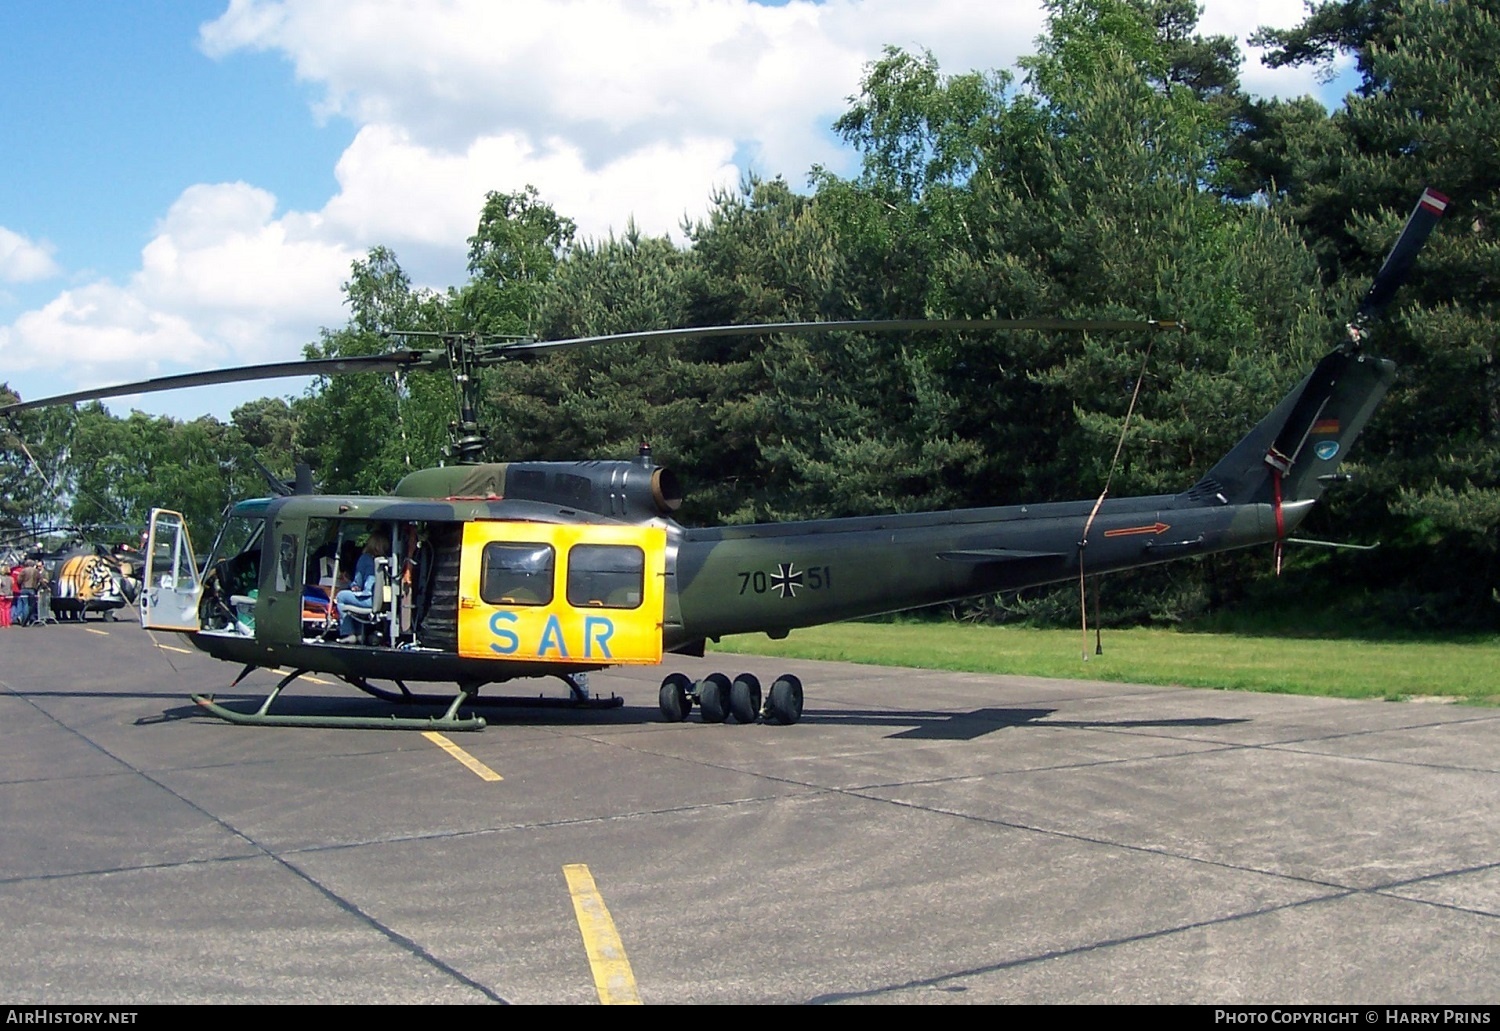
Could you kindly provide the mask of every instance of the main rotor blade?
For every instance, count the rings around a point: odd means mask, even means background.
[[[947,330],[988,330],[1101,332],[1147,331],[1184,328],[1177,322],[1149,320],[981,319],[908,319],[799,322],[700,327],[642,331],[541,341],[526,340],[481,344],[471,353],[476,364],[492,364],[537,356],[555,350],[566,350],[599,344],[779,334],[809,335],[829,331],[882,332],[933,332]],[[447,367],[450,358],[443,350],[399,350],[377,355],[316,359],[213,370],[162,377],[122,385],[87,390],[0,406],[0,415],[50,406],[193,387],[280,378]]]
[[[992,330],[1100,332],[1146,331],[1183,328],[1177,322],[1152,320],[975,319],[902,319],[795,322],[650,330],[543,341],[523,341],[498,347],[493,353],[500,359],[607,343],[699,339],[709,337],[733,337],[772,334],[808,335],[831,331],[876,332],[933,332],[947,330]]]
[[[308,376],[326,376],[355,372],[373,372],[404,369],[423,364],[427,357],[426,351],[398,351],[379,355],[316,359],[213,370],[162,377],[126,384],[87,390],[0,406],[0,415],[43,407],[116,397],[194,387],[268,379]]]
[[[1361,330],[1382,314],[1399,288],[1408,279],[1416,258],[1448,205],[1450,199],[1435,190],[1426,187],[1400,234],[1359,306],[1351,324],[1356,331]]]

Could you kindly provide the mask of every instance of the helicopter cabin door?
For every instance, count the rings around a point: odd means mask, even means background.
[[[200,630],[199,609],[202,587],[184,518],[180,513],[154,508],[151,513],[146,555],[145,577],[141,593],[140,615],[142,626],[151,629],[194,631]]]
[[[483,521],[465,524],[459,580],[458,651],[463,657],[579,665],[653,664],[661,662],[665,588],[665,532],[661,527]]]

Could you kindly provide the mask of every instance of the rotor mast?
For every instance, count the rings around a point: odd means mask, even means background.
[[[478,338],[470,335],[459,334],[445,336],[444,341],[459,397],[458,421],[450,424],[451,441],[447,449],[448,456],[458,464],[475,465],[481,462],[486,442],[477,423],[478,368],[475,344]]]

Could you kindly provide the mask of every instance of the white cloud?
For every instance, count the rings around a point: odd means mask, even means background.
[[[549,203],[578,222],[584,235],[601,236],[632,213],[641,225],[661,234],[675,227],[686,210],[701,214],[715,185],[734,185],[740,174],[731,161],[732,141],[692,136],[673,142],[654,142],[614,158],[599,168],[589,168],[579,148],[557,138],[535,144],[515,133],[477,138],[462,152],[434,151],[393,126],[375,125],[363,128],[338,163],[339,192],[321,213],[327,231],[367,246],[384,242],[400,251],[405,243],[464,249],[488,191],[517,191],[529,184],[536,185]]]
[[[1236,0],[1232,3],[1218,2],[1207,5],[1200,19],[1197,31],[1203,35],[1229,35],[1238,40],[1245,58],[1240,77],[1243,88],[1255,94],[1266,97],[1292,98],[1308,95],[1327,97],[1328,91],[1322,78],[1322,70],[1316,67],[1268,68],[1260,61],[1263,51],[1249,47],[1248,37],[1262,27],[1282,29],[1295,27],[1307,17],[1307,5],[1301,0]],[[1333,73],[1342,74],[1353,67],[1353,58],[1342,55],[1333,62]]]
[[[969,0],[833,0],[766,6],[747,0],[571,0],[518,4],[459,0],[437,5],[398,0],[234,0],[222,16],[201,28],[201,48],[217,58],[242,50],[273,51],[289,59],[299,77],[321,91],[321,109],[354,120],[360,131],[338,167],[340,190],[324,214],[362,243],[462,246],[486,189],[513,190],[531,182],[591,236],[622,227],[630,216],[648,233],[672,233],[684,213],[701,214],[713,188],[750,170],[729,167],[730,155],[749,156],[759,174],[785,176],[798,186],[814,163],[850,171],[854,159],[831,138],[828,128],[857,90],[863,69],[887,44],[932,51],[947,72],[1013,67],[1045,27],[1041,4],[976,4]],[[1300,0],[1220,1],[1204,12],[1199,31],[1245,37],[1260,25],[1292,25],[1304,17]],[[1244,80],[1263,94],[1298,95],[1318,88],[1313,69],[1269,70],[1252,58],[1244,67]]]
[[[19,283],[42,280],[58,274],[59,270],[52,256],[54,248],[46,242],[33,242],[24,236],[0,225],[0,281]]]
[[[443,6],[373,1],[352,7],[332,2],[267,3],[245,0],[202,29],[204,50],[218,56],[240,48],[279,50],[293,62],[299,77],[323,87],[326,108],[362,123],[398,124],[427,145],[460,150],[474,137],[515,130],[537,140],[563,134],[584,149],[592,163],[640,140],[693,130],[734,135],[736,128],[764,127],[763,112],[790,91],[795,106],[838,104],[843,97],[817,88],[818,81],[851,80],[868,54],[839,42],[818,28],[824,10],[802,1],[771,9],[740,0],[627,4],[598,0],[500,5],[480,0],[458,0]],[[767,83],[761,69],[789,52],[797,56],[795,77]]]
[[[586,0],[501,5],[484,0],[457,0],[442,6],[373,0],[350,7],[330,0],[237,0],[221,18],[202,27],[202,46],[213,56],[245,49],[278,51],[291,60],[299,77],[323,89],[323,107],[365,126],[387,126],[430,152],[466,153],[476,140],[512,136],[539,151],[553,149],[548,141],[564,139],[586,169],[602,177],[608,164],[650,148],[666,157],[690,138],[753,145],[766,172],[799,180],[812,165],[839,157],[827,129],[857,89],[862,69],[888,43],[932,50],[949,69],[1006,66],[1029,48],[1042,23],[1039,8],[1013,4],[977,5],[970,0],[835,0],[770,7],[742,0],[700,0],[693,2]],[[628,208],[614,213],[618,225],[632,212]]]
[[[154,308],[191,317],[210,337],[228,346],[233,358],[246,363],[295,357],[298,345],[312,338],[308,326],[342,321],[340,290],[358,250],[326,236],[319,216],[296,213],[274,218],[275,200],[269,193],[243,183],[192,186],[177,199],[142,252],[142,268],[131,281],[131,291]]]
[[[417,281],[443,286],[461,279],[465,249],[487,190],[515,191],[531,183],[588,237],[621,230],[631,217],[648,234],[675,233],[683,217],[702,216],[716,187],[731,185],[748,171],[785,177],[798,187],[814,163],[849,172],[855,160],[828,131],[884,44],[931,50],[946,73],[1013,67],[1045,26],[1040,3],[975,4],[972,0],[797,0],[775,7],[742,0],[562,0],[502,4],[487,0],[359,0],[232,0],[225,13],[201,28],[200,47],[214,57],[255,50],[279,54],[321,95],[320,110],[352,120],[357,132],[334,169],[338,189],[319,210],[279,212],[273,195],[245,182],[188,186],[156,226],[136,272],[120,286],[105,280],[76,287],[0,329],[0,355],[11,370],[46,368],[69,377],[136,379],[157,369],[289,359],[323,327],[344,322],[341,288],[352,260],[377,243],[392,247]],[[1291,26],[1304,17],[1301,0],[1212,1],[1198,31],[1245,37],[1259,25]],[[21,282],[59,273],[49,248],[0,227],[0,281]],[[1241,75],[1258,92],[1286,96],[1317,90],[1313,70],[1267,71],[1251,54]]]
[[[0,350],[8,370],[21,371],[66,367],[72,383],[114,374],[126,369],[136,370],[129,378],[141,378],[142,369],[154,369],[162,359],[191,362],[214,359],[221,355],[184,317],[154,309],[133,292],[104,282],[67,290],[40,309],[23,314],[12,326],[0,329]]]
[[[341,287],[356,251],[318,238],[316,218],[301,214],[274,218],[275,200],[267,193],[242,183],[191,186],[174,203],[143,250],[141,269],[123,286],[103,280],[67,290],[40,308],[23,314],[9,327],[0,328],[0,352],[9,374],[40,370],[62,372],[68,381],[28,389],[30,395],[65,391],[79,385],[141,379],[163,370],[217,364],[243,364],[294,358],[320,325],[341,322]]]

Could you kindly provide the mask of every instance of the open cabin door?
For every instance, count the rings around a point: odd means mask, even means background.
[[[465,524],[459,580],[459,654],[471,658],[575,664],[655,664],[661,662],[665,588],[665,532],[661,527],[484,521]]]
[[[140,609],[141,624],[145,628],[194,632],[200,630],[199,609],[202,587],[185,521],[181,514],[167,510],[152,509],[146,555],[145,577],[142,587]]]

